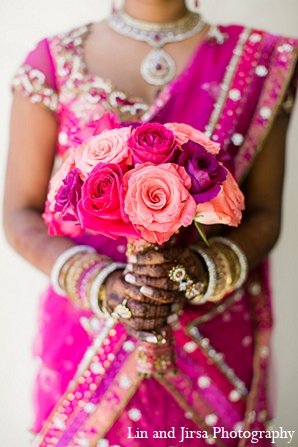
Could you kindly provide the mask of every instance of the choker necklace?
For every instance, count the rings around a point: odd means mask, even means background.
[[[163,86],[169,82],[174,78],[176,71],[176,66],[174,61],[170,55],[162,48],[165,44],[177,42],[185,40],[199,33],[203,28],[205,24],[200,15],[189,11],[187,11],[186,15],[177,21],[165,23],[156,23],[141,21],[133,18],[121,10],[113,13],[107,18],[107,23],[115,32],[131,38],[135,40],[144,41],[153,48],[147,56],[143,60],[140,68],[141,74],[145,81],[150,84],[156,86]]]

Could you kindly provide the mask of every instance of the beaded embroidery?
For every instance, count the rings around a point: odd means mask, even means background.
[[[60,89],[60,101],[63,103],[70,102],[71,97],[75,96],[83,101],[88,103],[92,106],[102,102],[105,109],[115,111],[122,121],[127,119],[138,118],[148,109],[148,105],[142,102],[141,98],[130,97],[127,93],[117,90],[111,81],[103,79],[100,76],[88,74],[84,59],[84,49],[83,44],[90,31],[90,25],[71,30],[70,32],[51,38],[49,42],[51,51],[56,67],[57,79]],[[83,118],[83,113],[81,108],[81,116]]]
[[[34,69],[28,65],[22,65],[18,70],[14,78],[12,83],[12,87],[14,91],[20,91],[23,96],[29,97],[31,103],[39,103],[48,109],[52,111],[56,111],[58,106],[58,96],[57,92],[53,89],[47,86],[45,82],[45,76],[42,72],[37,69]]]

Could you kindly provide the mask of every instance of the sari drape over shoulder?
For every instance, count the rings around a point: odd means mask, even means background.
[[[216,445],[222,447],[253,446],[252,439],[225,437],[223,431],[248,430],[269,431],[273,415],[268,400],[268,369],[272,315],[267,260],[251,272],[245,286],[219,303],[185,307],[174,330],[178,367],[177,374],[145,379],[136,374],[136,341],[127,334],[124,326],[111,320],[98,321],[90,312],[81,310],[65,298],[57,295],[50,287],[43,296],[40,311],[40,331],[35,344],[35,353],[41,360],[35,391],[36,420],[33,429],[37,433],[32,445],[37,447],[54,446],[58,447],[119,446],[136,447],[155,445],[159,447]],[[221,156],[224,161],[234,161],[236,178],[240,183],[249,172],[277,116],[293,77],[297,59],[297,40],[237,26],[212,27],[180,75],[165,87],[152,106],[117,89],[112,82],[87,73],[83,55],[83,44],[90,28],[85,26],[40,42],[36,50],[30,54],[14,79],[14,88],[57,115],[59,122],[57,153],[62,156],[70,147],[72,136],[89,121],[97,119],[107,110],[115,111],[121,120],[136,120],[166,122],[183,122],[203,131],[222,146]],[[79,243],[87,243],[117,261],[125,261],[126,242],[122,237],[116,241],[100,236],[85,235],[75,240]],[[270,445],[270,439],[258,439],[259,447]],[[154,437],[154,431],[165,431],[169,437]]]

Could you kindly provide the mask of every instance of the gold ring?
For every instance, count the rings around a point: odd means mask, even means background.
[[[114,318],[118,319],[120,318],[129,320],[132,316],[132,314],[130,310],[126,305],[128,300],[125,298],[122,303],[117,305],[111,315]]]
[[[179,283],[179,291],[185,291],[191,286],[192,286],[193,282],[187,273],[186,268],[182,265],[177,265],[170,270],[168,275],[170,279],[174,282]]]

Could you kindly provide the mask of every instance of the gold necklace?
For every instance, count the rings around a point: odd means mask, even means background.
[[[162,24],[136,20],[121,10],[113,13],[107,18],[107,23],[115,32],[139,41],[144,41],[153,48],[147,56],[143,60],[140,68],[141,74],[145,81],[150,84],[156,86],[163,86],[172,80],[176,73],[176,64],[170,55],[162,48],[165,44],[177,42],[185,40],[199,33],[203,28],[205,24],[200,15],[189,11],[181,19],[171,22]]]

